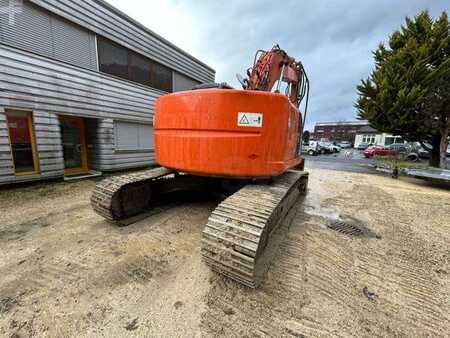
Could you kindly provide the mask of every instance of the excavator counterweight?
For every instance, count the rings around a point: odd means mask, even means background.
[[[157,162],[161,165],[176,171],[205,176],[244,178],[266,178],[279,176],[289,168],[298,165],[303,159],[296,155],[300,120],[299,111],[284,95],[262,91],[227,89],[202,89],[166,95],[157,100],[154,127],[154,137]]]

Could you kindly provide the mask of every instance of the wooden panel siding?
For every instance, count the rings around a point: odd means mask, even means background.
[[[64,166],[62,142],[61,137],[59,121],[56,114],[42,111],[33,111],[34,128],[38,153],[41,177],[58,177],[64,175]],[[48,127],[54,127],[51,131]]]
[[[89,167],[101,171],[141,167],[154,164],[154,151],[128,153],[115,151],[114,129],[114,120],[128,121],[139,123],[151,123],[153,118],[153,107],[155,99],[164,93],[153,89],[92,71],[73,66],[0,44],[0,76],[2,80],[0,91],[0,108],[18,108],[32,110],[41,175],[15,177],[13,167],[5,118],[0,120],[0,183],[4,183],[51,177],[64,176],[64,164],[58,115],[74,115],[86,118],[90,128],[87,133],[88,155]]]
[[[45,56],[59,60],[88,69],[97,70],[96,50],[95,41],[95,34],[79,26],[57,16],[41,8],[26,1],[15,4],[20,7],[20,11],[14,16],[14,24],[10,24],[8,15],[0,15],[0,42]],[[10,4],[11,0],[0,0],[0,8],[7,8]]]
[[[34,111],[32,115],[39,162],[40,174],[25,176],[15,176],[13,162],[9,141],[6,120],[3,108],[0,113],[0,184],[28,181],[37,179],[58,177],[64,174],[64,166],[61,140],[59,128],[59,123],[56,115],[46,112]],[[46,131],[48,126],[54,127],[52,131]]]
[[[154,155],[154,151],[122,152],[115,151],[114,126],[114,121],[111,119],[105,119],[101,120],[98,120],[97,131],[94,135],[95,139],[88,139],[88,145],[91,144],[91,147],[88,146],[88,154],[90,162],[90,166],[91,168],[103,171],[108,171],[149,166],[155,163]],[[90,137],[94,136],[91,133]]]
[[[0,182],[12,182],[14,175],[14,171],[12,155],[10,146],[9,141],[7,125],[6,116],[0,107]]]
[[[148,123],[152,121],[154,100],[164,92],[162,92],[124,80],[118,79],[93,71],[82,69],[5,46],[0,46],[0,76],[2,80],[0,91],[0,106],[12,106],[73,115],[97,118],[109,118],[144,122]]]

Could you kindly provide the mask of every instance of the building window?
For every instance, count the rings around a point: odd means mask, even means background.
[[[404,140],[399,136],[389,136],[385,138],[385,145],[398,144],[398,143],[403,144],[404,142]]]
[[[127,49],[102,38],[101,37],[98,41],[99,67],[100,71],[126,79],[129,79],[128,64],[128,51]]]
[[[172,70],[167,67],[136,53],[105,38],[97,36],[98,46],[99,67],[100,71],[109,74],[116,76],[167,92],[172,92],[173,86]]]
[[[135,53],[131,54],[130,75],[131,80],[140,83],[144,85],[151,86],[150,76],[151,72],[151,68],[149,60]]]
[[[10,45],[47,57],[53,58],[70,64],[89,69],[97,70],[95,44],[95,35],[86,29],[46,10],[30,1],[16,0],[0,0],[0,43]],[[8,10],[11,11],[8,18]]]
[[[152,61],[151,68],[151,86],[168,92],[172,92],[172,71],[168,68],[162,65]]]
[[[153,142],[153,129],[151,125],[147,124],[132,123],[130,122],[115,121],[115,149],[118,151],[136,151],[153,150],[154,147]]]
[[[398,136],[395,136],[394,139],[394,143],[401,143],[401,144],[405,143],[405,142],[402,137]]]
[[[394,143],[394,137],[386,137],[385,140],[385,145],[389,145]]]
[[[173,91],[175,92],[179,91],[190,90],[195,86],[200,84],[200,82],[189,77],[174,71],[173,74]]]
[[[26,175],[37,174],[39,170],[36,142],[35,141],[32,117],[31,113],[20,111],[6,110],[6,116],[10,143],[13,160],[15,175]]]
[[[374,144],[375,144],[375,135],[363,135],[362,140],[363,143]]]

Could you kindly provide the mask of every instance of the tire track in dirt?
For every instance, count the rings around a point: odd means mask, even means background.
[[[45,210],[40,210],[40,218],[32,217],[32,228],[20,239],[2,242],[4,261],[0,268],[4,277],[0,282],[0,301],[11,306],[0,320],[0,336],[10,336],[16,333],[23,336],[234,336],[283,337],[287,336],[328,337],[416,336],[423,337],[448,336],[450,307],[448,274],[449,266],[448,235],[444,224],[448,218],[440,206],[449,206],[450,198],[426,188],[417,188],[404,182],[372,176],[343,174],[338,172],[316,171],[312,176],[306,203],[299,202],[289,230],[284,236],[261,289],[250,290],[210,272],[202,262],[198,251],[202,228],[215,204],[178,206],[125,228],[111,227],[85,207],[67,212],[62,216],[52,213],[49,226],[35,226],[39,223],[46,224]],[[326,216],[303,214],[307,203],[354,216],[380,235],[381,239],[348,236],[326,228]],[[66,205],[50,195],[41,201],[42,205]],[[7,230],[16,230],[15,225],[25,228],[25,222],[11,223]],[[440,196],[439,205],[429,204],[435,196]],[[16,221],[17,215],[7,214],[8,219]],[[136,319],[136,328],[126,329]],[[164,265],[168,255],[170,264]]]
[[[62,259],[60,260],[52,260],[51,264],[47,263],[45,266],[34,271],[26,282],[26,283],[36,289],[42,288],[46,288],[50,285],[54,285],[54,288],[60,287],[64,287],[68,285],[79,283],[82,278],[90,271],[89,267]]]
[[[28,329],[21,324],[27,323],[38,333],[47,330],[40,325],[43,321],[53,322],[48,335],[65,336],[79,332],[100,332],[115,325],[117,332],[117,320],[123,321],[127,314],[127,297],[139,298],[146,288],[161,288],[167,275],[174,273],[181,257],[173,253],[180,247],[182,257],[190,247],[196,246],[192,241],[192,236],[181,233],[184,224],[179,224],[177,218],[184,218],[186,209],[178,207],[178,210],[165,212],[160,215],[154,215],[151,223],[148,219],[127,228],[119,228],[104,222],[97,224],[98,217],[94,216],[81,222],[87,222],[87,228],[82,228],[82,242],[73,241],[73,236],[60,236],[48,227],[33,235],[45,236],[42,231],[52,231],[51,237],[43,239],[42,244],[27,257],[25,264],[21,265],[20,275],[16,274],[15,278],[0,284],[0,296],[5,291],[26,290],[26,299],[3,322],[18,323],[17,327],[11,324],[10,332],[23,333]],[[72,224],[66,224],[66,219],[75,215],[61,214],[48,215],[52,227],[57,226],[58,230],[75,234],[79,230],[71,228]],[[42,308],[58,308],[58,312],[40,312]],[[88,238],[84,238],[85,231],[90,231],[91,225],[96,227]],[[207,212],[203,211],[200,216],[188,216],[206,218]],[[17,263],[12,265],[7,269],[17,269]],[[107,241],[102,238],[105,234],[109,237]],[[192,230],[198,232],[198,243],[201,231]],[[111,317],[117,319],[111,322]],[[174,261],[169,263],[171,257]]]
[[[297,206],[298,215],[294,219],[286,237],[281,243],[266,280],[259,290],[251,290],[240,287],[220,277],[213,277],[212,289],[207,296],[207,311],[203,314],[202,327],[207,336],[249,335],[260,336],[309,336],[314,337],[345,336],[445,336],[449,326],[448,314],[449,302],[447,297],[448,283],[430,269],[443,250],[434,253],[413,230],[412,225],[420,227],[420,211],[412,213],[396,203],[396,197],[387,193],[382,189],[362,180],[361,183],[321,201],[315,201],[317,196],[308,196],[305,204]],[[380,235],[369,238],[348,236],[326,228],[328,214],[320,218],[320,213],[303,214],[304,209],[315,204],[337,207],[337,214],[352,216],[356,219],[363,219],[369,229]],[[367,196],[371,196],[377,200],[368,212]],[[442,274],[448,264],[444,261]]]
[[[318,228],[314,221],[310,220],[303,214],[300,202],[295,208],[296,216],[280,245],[267,276],[260,289],[254,290],[239,286],[221,277],[213,277],[213,287],[207,298],[208,309],[203,316],[202,326],[207,335],[218,335],[222,336],[235,335],[277,336],[312,336],[316,337],[343,336],[334,323],[324,320],[319,323],[314,320],[316,308],[307,311],[311,316],[305,315],[305,309],[312,306],[311,295],[320,296],[323,301],[335,303],[349,314],[352,308],[345,302],[345,297],[350,297],[351,278],[347,277],[353,265],[352,252],[346,252],[342,246],[332,240],[325,241],[316,237],[328,231],[326,229]],[[286,227],[277,232],[287,232]],[[337,236],[333,233],[330,237]]]
[[[376,291],[379,299],[380,307],[390,314],[395,321],[402,322],[406,320],[410,327],[408,330],[411,334],[425,336],[446,336],[443,327],[449,327],[448,313],[444,313],[444,293],[439,296],[441,287],[434,277],[432,272],[415,263],[411,258],[410,253],[403,253],[404,246],[395,241],[389,241],[390,250],[399,254],[392,255],[388,265],[385,256],[372,251],[370,255],[365,252],[359,252],[357,266],[360,273],[366,274],[372,289]],[[420,243],[409,237],[414,250],[421,252]],[[407,237],[408,233],[397,229],[399,236]]]
[[[307,237],[309,251],[307,257],[308,273],[308,277],[311,287],[330,300],[339,304],[344,307],[348,307],[352,305],[345,300],[352,296],[352,285],[351,276],[353,264],[353,256],[352,252],[344,238],[337,238],[338,234],[331,234],[323,233],[327,230],[321,230],[314,228],[308,232]]]
[[[284,296],[288,299],[295,296],[300,290],[308,300],[297,317],[289,318],[289,313],[283,314],[283,326],[285,331],[291,335],[298,336],[327,337],[332,336],[339,337],[343,334],[335,327],[331,321],[325,320],[317,323],[313,314],[318,310],[314,305],[320,302],[322,307],[326,303],[332,303],[341,308],[346,313],[350,308],[351,303],[344,300],[351,297],[349,272],[353,262],[351,253],[344,252],[336,241],[326,238],[326,230],[317,227],[313,218],[302,224],[298,222],[293,225],[288,236],[282,245],[279,254],[279,260],[281,264],[273,268],[273,273],[278,275],[277,280],[289,280],[289,288],[284,291]],[[317,297],[321,297],[321,301],[317,302]]]
[[[286,322],[286,327],[289,333],[299,336],[324,337],[333,336],[337,337],[355,335],[359,332],[357,309],[359,304],[353,300],[357,297],[354,287],[355,283],[353,271],[354,265],[354,255],[349,242],[353,240],[325,228],[324,220],[318,217],[312,217],[303,225],[305,249],[301,255],[304,259],[304,286],[306,294],[310,301],[302,310],[302,316],[296,320],[291,319]],[[298,238],[289,244],[294,247],[298,245],[300,239]],[[289,236],[288,241],[296,238]],[[294,226],[293,233],[297,232]]]
[[[141,283],[162,272],[168,261],[163,257],[170,254],[164,245],[169,246],[172,233],[158,229],[158,225],[164,225],[170,218],[164,214],[153,216],[156,221],[151,234],[144,232],[136,238],[133,234],[120,234],[121,228],[102,220],[105,229],[96,230],[92,237],[78,241],[74,247],[74,257],[67,255],[66,248],[73,244],[73,237],[52,243],[49,247],[37,247],[31,256],[34,263],[24,274],[20,279],[24,284],[38,288],[46,288],[50,285],[55,284],[60,285],[81,283],[93,289],[112,283],[123,284],[130,282]],[[89,203],[70,207],[59,213],[50,212],[47,217],[40,217],[39,220],[50,225],[51,236],[55,240],[55,231],[61,231],[55,227],[64,228],[69,219],[78,217],[79,210],[87,210],[91,212]],[[126,257],[119,257],[123,253],[115,251],[124,246],[130,241],[133,248],[133,255]],[[108,242],[96,239],[97,235],[106,233],[111,232],[118,235]],[[149,246],[153,248],[163,248],[164,250],[154,257],[147,255]],[[117,257],[106,265],[101,264],[111,253]],[[91,256],[97,249],[102,253],[99,257]],[[89,242],[90,238],[95,242]],[[99,218],[94,215],[95,219]]]
[[[420,215],[414,215],[413,210],[406,210],[397,204],[396,198],[380,188],[367,186],[364,189],[364,194],[378,196],[376,209],[393,211],[378,218],[376,210],[372,212],[374,222],[383,229],[383,238],[377,247],[357,247],[355,257],[356,273],[361,274],[363,279],[376,294],[376,311],[388,313],[390,317],[390,321],[399,328],[398,333],[416,336],[446,336],[445,328],[449,329],[449,313],[443,309],[450,309],[449,302],[444,290],[436,278],[436,274],[427,267],[432,266],[431,262],[435,258],[430,255],[430,251],[412,229],[414,225],[420,226]],[[356,208],[363,208],[361,201],[361,189],[355,189],[352,193]],[[366,317],[371,317],[368,313]],[[393,223],[396,227],[392,228]]]

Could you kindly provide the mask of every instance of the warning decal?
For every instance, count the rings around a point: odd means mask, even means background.
[[[237,125],[243,127],[262,127],[263,118],[263,114],[261,113],[245,112],[238,112]]]

